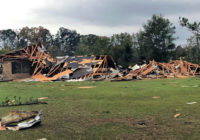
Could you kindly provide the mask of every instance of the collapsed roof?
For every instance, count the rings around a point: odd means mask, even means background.
[[[79,78],[85,79],[89,79],[93,78],[96,79],[101,78],[99,79],[105,78],[111,74],[110,68],[116,68],[115,64],[111,56],[95,56],[91,55],[93,56],[73,56],[65,57],[57,59],[57,60],[56,64],[52,66],[46,74],[45,77],[42,72],[37,74],[38,75],[34,75],[33,78],[39,81],[44,81],[62,79],[81,79]]]
[[[38,81],[45,81],[61,79],[68,79],[89,78],[106,78],[106,76],[108,76],[113,72],[109,69],[116,69],[116,68],[115,64],[111,56],[93,56],[95,55],[87,56],[72,56],[60,57],[56,59],[52,58],[46,51],[44,47],[40,45],[32,45],[34,46],[29,46],[25,48],[9,53],[0,56],[0,62],[2,62],[6,60],[27,60],[31,62],[34,70],[32,74],[32,78]]]
[[[161,78],[178,77],[182,77],[195,76],[197,73],[198,68],[199,70],[199,66],[198,64],[194,64],[186,61],[184,61],[181,59],[179,60],[174,60],[168,63],[161,63],[153,61],[149,61],[151,62],[149,64],[145,64],[140,67],[136,68],[135,68],[129,72],[129,74],[124,77],[128,79],[129,79],[135,76],[136,77],[141,79],[144,78]]]

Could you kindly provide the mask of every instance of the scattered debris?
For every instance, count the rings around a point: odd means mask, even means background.
[[[131,79],[134,77],[136,77],[138,79],[149,78],[153,79],[162,78],[172,78],[174,77],[183,78],[191,76],[195,76],[195,75],[199,69],[199,65],[198,64],[194,64],[186,61],[184,61],[181,59],[179,60],[175,60],[171,61],[168,63],[159,63],[154,61],[150,61],[150,63],[146,65],[142,66],[138,69],[134,69],[129,72],[129,74],[128,74],[121,79]]]
[[[135,70],[140,69],[142,67],[140,66],[136,64],[137,65],[132,66],[134,67],[129,67],[130,69]]]
[[[6,129],[14,131],[25,129],[38,125],[41,123],[41,117],[42,111],[13,111],[14,112],[10,112],[9,115],[6,116],[1,118],[0,126],[0,130],[6,130]],[[24,122],[20,122],[25,120],[28,120],[30,121],[26,122],[26,121]],[[13,123],[18,123],[17,125],[13,125]],[[32,119],[30,118],[34,118]],[[31,120],[29,120],[29,119],[31,119]]]
[[[157,96],[154,96],[151,98],[155,99],[159,99],[161,97]]]
[[[192,104],[196,104],[198,102],[188,102],[187,104],[191,105]]]
[[[13,123],[14,123],[28,119],[33,118],[38,114],[38,111],[13,111],[9,113],[9,115],[2,117],[1,120],[2,125],[7,125]]]
[[[138,121],[137,124],[142,125],[146,125],[145,121]]]
[[[18,80],[18,81],[22,81],[22,82],[35,82],[36,80],[32,78],[26,78],[26,79]],[[17,81],[17,80],[16,80]]]
[[[29,128],[40,124],[41,122],[41,110],[35,117],[35,118],[27,122],[18,123],[17,126],[11,127],[5,127],[9,130],[11,130],[15,131]]]
[[[43,100],[49,98],[47,97],[42,97],[38,98],[38,100]]]
[[[175,114],[174,117],[175,118],[179,117],[181,114],[179,113],[177,114]]]
[[[79,79],[75,79],[65,80],[68,82],[81,82],[86,80],[81,78]]]
[[[150,123],[146,120],[140,120],[136,122],[136,127],[139,128],[147,128],[149,124]]]

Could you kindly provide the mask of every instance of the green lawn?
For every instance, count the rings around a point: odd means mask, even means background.
[[[134,81],[122,82],[110,82],[106,81],[96,82],[48,82],[44,83],[36,82],[31,82],[27,83],[21,82],[10,82],[0,83],[0,104],[6,97],[11,98],[15,96],[20,97],[24,99],[32,97],[36,98],[43,97],[50,97],[45,100],[48,104],[33,105],[10,107],[0,107],[0,116],[5,116],[8,112],[16,110],[43,110],[42,122],[41,126],[34,128],[16,132],[8,131],[0,131],[0,140],[36,140],[42,138],[46,138],[49,140],[57,140],[80,139],[91,140],[136,139],[143,139],[147,140],[156,139],[178,139],[182,140],[193,139],[199,139],[200,135],[200,78],[189,78],[187,79],[167,79]],[[84,87],[86,86],[91,86],[94,88],[77,88],[80,87]],[[182,114],[176,118],[173,116],[178,113]],[[195,104],[186,104],[189,102],[198,102]],[[153,96],[158,96],[159,98],[154,99]]]

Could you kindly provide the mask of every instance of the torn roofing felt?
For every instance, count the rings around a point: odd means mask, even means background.
[[[33,68],[32,77],[33,78],[39,81],[43,81],[54,80],[65,78],[71,79],[84,78],[89,78],[102,77],[102,75],[109,75],[111,71],[109,71],[109,68],[116,68],[115,64],[111,56],[93,56],[95,55],[87,56],[76,56],[60,57],[56,59],[53,58],[47,53],[45,48],[41,45],[33,45],[16,51],[5,54],[0,56],[0,62],[6,61],[21,60],[26,60],[31,62],[31,67]]]

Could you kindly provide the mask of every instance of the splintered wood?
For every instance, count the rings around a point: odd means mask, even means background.
[[[134,76],[142,78],[162,78],[179,77],[184,77],[195,76],[196,73],[199,66],[198,64],[194,64],[186,61],[184,61],[180,59],[181,60],[174,60],[168,63],[160,63],[153,61],[149,61],[151,62],[147,65],[145,65],[145,66],[135,70],[131,70],[128,75],[125,76],[125,78],[129,79],[133,77]]]
[[[66,70],[57,74],[52,77],[47,77],[39,73],[40,74],[34,75],[33,74],[32,78],[38,81],[51,81],[56,80],[60,77],[64,76],[64,75],[72,73],[72,71],[70,70]]]

